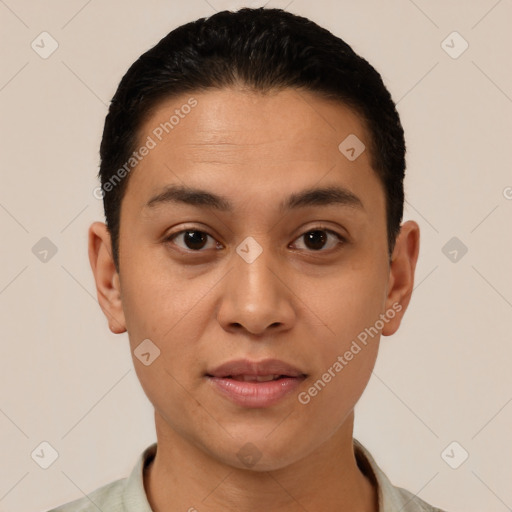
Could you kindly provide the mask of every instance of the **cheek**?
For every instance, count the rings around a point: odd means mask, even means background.
[[[311,416],[319,418],[320,423],[334,430],[342,424],[353,409],[367,385],[377,358],[381,328],[376,330],[376,324],[382,311],[383,299],[383,284],[376,279],[364,281],[357,279],[352,282],[347,279],[341,279],[324,289],[324,306],[321,317],[328,330],[321,330],[330,334],[318,338],[315,353],[311,354],[311,359],[317,361],[317,371],[310,379],[310,385],[299,401],[306,407],[310,407]],[[320,295],[317,291],[316,301],[320,305]]]
[[[203,367],[201,349],[197,341],[203,338],[204,323],[207,313],[203,304],[198,302],[200,297],[193,293],[188,295],[176,286],[169,288],[167,281],[161,280],[145,280],[143,284],[130,288],[123,306],[127,320],[127,327],[134,367],[144,392],[157,411],[164,417],[180,414],[185,414],[184,407],[189,411],[194,409],[197,405],[191,398],[198,374]],[[143,350],[150,353],[150,364],[146,365],[143,357],[139,359],[143,340],[151,340],[148,350]]]
[[[139,378],[146,391],[158,394],[160,389],[175,387],[175,379],[183,385],[189,388],[197,373],[205,366],[203,341],[206,337],[204,333],[211,318],[211,305],[204,291],[213,287],[218,278],[212,276],[196,281],[185,278],[175,271],[171,272],[149,265],[134,265],[125,269],[125,273],[128,278],[122,281],[123,307],[132,354]],[[157,348],[158,358],[149,366],[145,366],[136,358],[139,345],[148,338]],[[179,394],[179,385],[175,391]]]
[[[356,270],[352,268],[336,279],[326,280],[323,286],[314,288],[308,296],[308,303],[312,305],[311,309],[317,312],[325,328],[317,331],[317,357],[319,355],[321,372],[316,376],[332,390],[336,389],[337,398],[346,403],[357,400],[367,383],[376,360],[380,335],[383,325],[380,319],[385,302],[387,280],[385,270],[370,272],[367,267]],[[319,337],[320,332],[327,333]]]
[[[311,283],[306,296],[308,304],[313,312],[317,313],[319,318],[325,326],[332,346],[340,350],[358,336],[361,331],[375,324],[383,310],[385,304],[387,284],[387,274],[385,268],[376,268],[375,264],[362,266],[358,268],[350,267],[341,270],[337,275],[316,283]]]
[[[366,347],[353,348],[354,353],[348,350],[352,355],[349,361],[345,351],[333,355],[323,372],[311,379],[310,385],[298,398],[310,418],[315,418],[315,422],[324,435],[326,431],[335,432],[346,420],[353,410],[364,391],[371,377],[378,351],[378,339],[376,338]]]
[[[123,270],[123,277],[121,286],[123,310],[125,314],[128,333],[135,338],[141,337],[164,341],[173,334],[173,331],[183,327],[181,323],[191,325],[187,318],[195,309],[204,293],[204,287],[208,284],[203,282],[203,287],[197,282],[186,279],[175,269],[166,268],[153,262],[138,262],[134,259],[131,265],[127,265]]]

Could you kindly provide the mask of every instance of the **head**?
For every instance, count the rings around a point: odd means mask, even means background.
[[[96,223],[90,229],[90,256],[101,304],[113,332],[128,332],[137,374],[156,412],[157,429],[176,432],[208,454],[233,465],[241,464],[236,450],[249,442],[261,450],[260,469],[277,468],[301,459],[321,445],[347,422],[371,375],[381,334],[388,335],[397,330],[411,296],[419,239],[416,223],[402,224],[405,147],[403,131],[396,108],[378,72],[343,41],[307,19],[276,9],[243,9],[235,13],[225,12],[178,27],[140,57],[123,77],[109,108],[101,144],[101,178],[106,224]],[[294,395],[269,407],[240,407],[214,391],[208,376],[218,364],[240,358],[257,361],[273,357],[295,365],[306,377]],[[151,340],[149,353],[161,354],[146,366],[136,355],[142,340]],[[293,419],[267,437],[287,412]],[[356,149],[347,154],[346,140]]]
[[[137,157],[130,162],[131,155],[146,141],[141,139],[140,128],[164,100],[201,91],[237,86],[261,93],[289,88],[311,92],[320,97],[329,98],[348,106],[356,113],[368,132],[368,151],[374,171],[380,179],[386,199],[386,223],[389,255],[392,251],[402,218],[404,197],[405,146],[403,129],[394,103],[379,74],[366,60],[355,53],[347,43],[308,19],[277,9],[243,9],[235,13],[227,11],[183,25],[172,31],[157,44],[137,59],[123,77],[113,98],[106,118],[100,150],[100,178],[107,226],[111,234],[114,261],[119,264],[119,235],[121,204],[131,173],[138,164]]]

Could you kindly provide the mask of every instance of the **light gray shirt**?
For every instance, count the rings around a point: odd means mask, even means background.
[[[83,497],[47,512],[96,512],[100,511],[105,512],[153,512],[148,501],[144,486],[143,473],[144,467],[155,457],[157,442],[144,449],[129,477],[117,480],[99,488]],[[379,467],[369,452],[359,441],[354,438],[354,449],[357,463],[363,473],[372,480],[378,491],[379,512],[445,512],[440,509],[430,505],[405,489],[393,485],[385,474]],[[190,510],[195,510],[192,506]]]

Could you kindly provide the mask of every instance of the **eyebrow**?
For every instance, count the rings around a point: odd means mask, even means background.
[[[193,187],[180,185],[168,185],[161,192],[154,196],[146,203],[145,208],[152,208],[158,205],[172,203],[181,203],[201,207],[205,207],[228,213],[233,212],[234,208],[232,203],[224,197],[205,190]],[[310,206],[324,206],[334,204],[356,208],[364,210],[362,202],[356,195],[347,189],[342,187],[333,185],[325,187],[311,188],[292,194],[279,205],[279,210],[282,212],[293,209]]]

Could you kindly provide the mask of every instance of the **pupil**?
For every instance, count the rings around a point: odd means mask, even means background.
[[[185,231],[185,242],[190,249],[199,249],[203,247],[206,241],[206,234],[199,231]]]
[[[310,248],[315,249],[321,249],[326,241],[327,237],[324,231],[316,230],[312,231],[305,235],[306,237],[306,245],[310,244]]]
[[[206,234],[202,232],[198,231],[185,231],[185,242],[190,249],[201,249],[204,245],[206,241]],[[306,239],[306,244],[312,249],[316,250],[321,249],[324,245],[326,241],[327,237],[324,231],[316,230],[310,232],[305,235]]]

